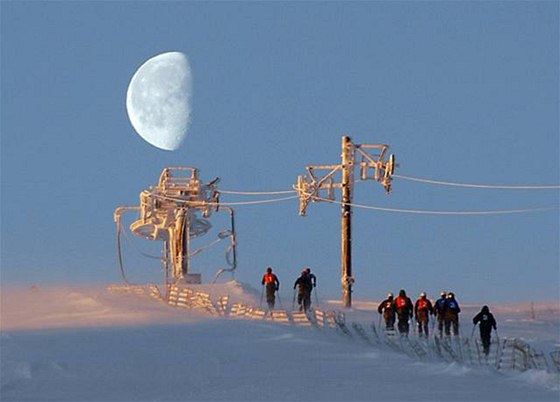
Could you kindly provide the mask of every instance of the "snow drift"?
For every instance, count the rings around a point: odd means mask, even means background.
[[[350,338],[342,336],[336,331],[323,331],[272,322],[213,317],[200,311],[175,308],[146,297],[110,292],[100,287],[3,288],[1,292],[1,401],[191,401],[202,400],[245,401],[440,401],[446,399],[465,401],[557,401],[560,396],[558,376],[550,372],[530,370],[525,372],[500,372],[488,367],[477,367],[442,361],[419,361],[382,345],[367,344],[358,337]],[[549,351],[559,342],[559,313],[541,315],[540,324],[526,320],[517,312],[495,306],[501,336],[524,336],[538,342]],[[228,293],[233,302],[259,305],[259,293],[245,284],[230,282],[205,289],[219,295]],[[348,319],[367,325],[377,322],[378,314],[372,309],[376,302],[356,301],[354,309],[346,312]],[[473,327],[468,323],[478,306],[465,306],[462,314],[463,336]],[[323,301],[321,307],[326,310],[336,308],[336,304]]]

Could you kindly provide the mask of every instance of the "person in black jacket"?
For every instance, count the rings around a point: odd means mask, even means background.
[[[308,267],[309,268],[305,268],[305,270],[307,273],[312,284],[312,286],[309,293],[310,293],[310,300],[311,298],[311,294],[314,288],[316,287],[317,279],[316,275],[312,273],[310,268]],[[316,295],[316,299],[318,303],[318,301],[317,294]]]
[[[297,301],[299,306],[299,310],[307,312],[309,310],[311,303],[311,293],[313,285],[312,280],[306,269],[304,269],[299,277],[298,277],[293,286],[294,290],[298,287],[298,296]]]
[[[492,327],[495,331],[497,328],[497,324],[495,319],[492,313],[490,313],[488,306],[485,305],[477,315],[473,319],[473,325],[479,324],[480,335],[485,355],[489,354],[490,345],[491,341],[491,335]]]
[[[383,315],[385,323],[385,329],[390,331],[394,330],[394,326],[396,314],[396,311],[394,303],[394,298],[392,293],[388,293],[387,298],[380,303],[378,307],[378,313]]]

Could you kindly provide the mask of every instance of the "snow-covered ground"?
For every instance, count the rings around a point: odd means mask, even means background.
[[[301,327],[274,322],[210,316],[198,310],[175,308],[146,296],[109,292],[106,287],[61,287],[1,288],[1,376],[0,401],[196,401],[200,400],[253,401],[560,401],[559,375],[545,370],[498,371],[491,366],[466,364],[432,357],[421,359],[394,350],[385,343],[369,344],[359,337],[347,338],[338,331]],[[539,305],[508,305],[490,306],[498,321],[499,336],[521,338],[547,355],[560,345],[560,310],[556,303]],[[236,282],[203,288],[215,297],[229,293],[231,302],[241,302],[256,306],[260,305],[260,292]],[[371,323],[378,325],[377,302],[356,300],[353,309],[346,312],[346,323],[356,322],[368,330],[368,336],[374,341]],[[464,305],[462,315],[462,336],[471,337],[473,325],[469,322],[480,307]],[[319,307],[323,310],[338,309],[338,302],[323,300]],[[285,295],[281,300],[288,309],[291,301]]]

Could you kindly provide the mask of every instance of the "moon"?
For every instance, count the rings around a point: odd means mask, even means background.
[[[184,140],[191,122],[192,73],[186,55],[180,52],[166,52],[153,57],[140,66],[133,76],[128,87],[126,99],[126,106],[129,119],[136,132],[146,141],[157,148],[170,151],[176,150]]]

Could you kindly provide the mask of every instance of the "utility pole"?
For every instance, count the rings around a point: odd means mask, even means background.
[[[342,151],[341,155],[342,161],[342,176],[341,189],[342,195],[341,218],[341,270],[342,292],[342,299],[343,307],[351,308],[352,276],[351,219],[352,214],[351,207],[352,200],[354,160],[352,144],[348,136],[342,136]]]
[[[336,202],[334,191],[337,187],[341,189],[341,268],[342,302],[343,306],[349,309],[352,305],[352,287],[354,280],[352,273],[352,235],[351,231],[352,203],[356,154],[361,155],[360,170],[360,180],[366,180],[371,179],[379,182],[384,186],[387,193],[391,192],[391,183],[395,165],[395,157],[391,154],[386,160],[388,145],[354,144],[348,136],[342,136],[342,142],[341,165],[311,165],[306,167],[308,174],[298,176],[297,183],[294,187],[300,197],[299,214],[305,217],[308,202],[326,201],[331,202]],[[324,176],[318,177],[316,170],[328,170]],[[341,174],[340,182],[335,181],[335,176],[340,170]],[[372,154],[367,151],[371,149],[379,150],[379,154]]]

